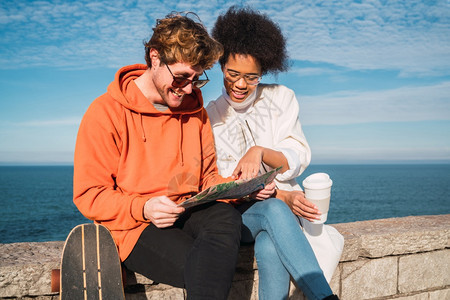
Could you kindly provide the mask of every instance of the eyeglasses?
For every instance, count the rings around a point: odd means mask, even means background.
[[[258,85],[260,82],[262,77],[257,75],[251,74],[241,74],[241,73],[226,69],[224,73],[224,79],[229,82],[232,83],[239,81],[243,77],[245,81],[248,85]]]
[[[192,84],[194,88],[200,88],[207,84],[209,81],[209,79],[205,71],[203,73],[205,74],[206,78],[201,80],[199,79],[195,80],[191,80],[187,78],[183,77],[179,77],[174,76],[170,69],[166,63],[164,63],[169,71],[173,78],[172,86],[176,88],[183,88],[188,85]]]

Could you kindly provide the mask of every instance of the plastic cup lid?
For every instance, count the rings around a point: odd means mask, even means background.
[[[332,181],[327,173],[314,173],[306,178],[303,182],[303,187],[309,189],[321,189],[328,188],[332,186]]]

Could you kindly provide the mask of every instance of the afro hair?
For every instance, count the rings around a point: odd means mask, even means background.
[[[224,54],[219,60],[221,66],[224,66],[230,55],[243,54],[250,55],[256,59],[260,65],[262,75],[269,73],[276,74],[280,72],[288,71],[288,57],[286,49],[286,40],[277,24],[272,21],[267,15],[255,11],[248,7],[241,7],[231,6],[225,14],[219,16],[213,28],[212,33],[213,38],[222,44],[224,48]]]

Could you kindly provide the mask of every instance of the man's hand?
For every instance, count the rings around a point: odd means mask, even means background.
[[[250,195],[250,198],[258,200],[264,200],[268,199],[274,195],[276,186],[274,181],[272,181],[272,182],[266,185],[265,188],[255,192]]]
[[[291,209],[293,213],[306,219],[312,221],[320,219],[321,212],[318,210],[317,206],[310,202],[306,199],[303,191],[289,191],[277,190],[277,197],[285,202]]]
[[[180,214],[186,210],[182,207],[178,207],[172,200],[165,196],[158,196],[150,199],[145,203],[144,208],[144,217],[152,222],[156,227],[161,228],[172,226],[178,218]]]

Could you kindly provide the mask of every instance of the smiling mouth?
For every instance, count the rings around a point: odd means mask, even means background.
[[[183,93],[179,93],[172,89],[169,90],[177,97],[180,98],[184,96],[184,94]]]
[[[245,97],[248,93],[248,91],[243,92],[234,90],[235,89],[231,89],[231,91],[235,98],[240,99],[245,98]]]

